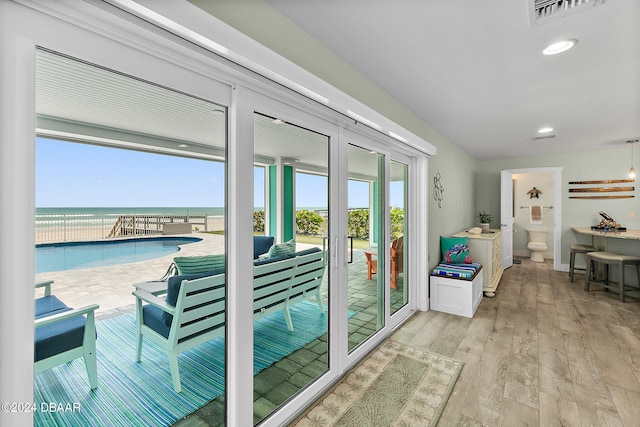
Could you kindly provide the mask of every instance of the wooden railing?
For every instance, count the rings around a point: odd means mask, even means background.
[[[195,225],[202,225],[205,231],[207,231],[207,215],[200,216],[180,215],[120,215],[111,231],[107,236],[108,237],[147,235],[162,234],[166,224],[174,224],[179,223]]]
[[[35,244],[42,243],[69,241],[94,240],[127,236],[138,236],[162,234],[165,224],[190,224],[197,230],[208,231],[207,215],[180,215],[146,214],[88,214],[57,214],[51,215],[43,214],[35,215],[36,229]]]

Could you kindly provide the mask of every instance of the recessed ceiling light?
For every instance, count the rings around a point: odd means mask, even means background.
[[[186,144],[179,144],[178,147],[181,148],[186,148],[189,146]]]
[[[550,127],[544,127],[540,129],[537,132],[541,134],[544,133],[552,132],[554,129]]]
[[[553,55],[561,53],[566,51],[570,49],[576,45],[578,41],[574,39],[568,39],[570,40],[565,40],[553,43],[546,47],[543,51],[543,55]]]

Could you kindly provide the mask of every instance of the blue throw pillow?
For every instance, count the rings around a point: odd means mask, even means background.
[[[468,242],[468,237],[441,237],[440,238],[443,262],[457,264],[468,264],[472,262],[469,251]]]

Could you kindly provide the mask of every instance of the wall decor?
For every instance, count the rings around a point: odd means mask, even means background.
[[[577,187],[569,188],[569,193],[607,193],[630,192],[635,192],[635,186],[606,186],[606,184],[616,184],[631,183],[635,182],[635,179],[615,179],[613,180],[597,180],[575,181],[570,181],[568,185],[596,185],[600,184],[602,186],[590,187]],[[569,199],[624,199],[633,198],[636,196],[632,194],[600,195],[597,195],[570,195]]]
[[[527,195],[529,195],[531,200],[532,199],[535,198],[539,198],[539,195],[543,193],[534,186],[532,189],[527,192]]]
[[[633,198],[636,196],[632,195],[610,195],[606,196],[571,196],[568,198],[573,199],[618,199]]]
[[[635,182],[635,179],[619,179],[617,180],[602,180],[580,181],[572,181],[567,184],[573,185],[588,184],[607,184],[620,183],[624,183]]]
[[[634,191],[636,187],[587,187],[583,188],[573,188],[569,189],[569,192],[615,192],[630,191]]]
[[[441,208],[442,204],[444,188],[441,181],[441,175],[438,171],[434,177],[434,198],[437,202],[438,203],[438,207]]]

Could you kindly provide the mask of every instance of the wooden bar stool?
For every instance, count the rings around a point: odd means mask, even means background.
[[[635,266],[639,283],[640,283],[640,257],[628,255],[621,255],[608,252],[591,252],[587,253],[587,275],[585,281],[585,291],[588,291],[591,284],[602,286],[608,289],[618,289],[620,301],[625,302],[625,290],[640,290],[640,288],[636,287],[626,286],[624,279],[624,267],[628,265]],[[620,277],[618,283],[609,281],[609,265],[617,266],[620,273]],[[596,263],[604,264],[604,277],[602,281],[596,280]]]
[[[574,276],[575,270],[586,271],[586,268],[575,268],[575,258],[576,254],[586,254],[589,252],[595,252],[596,248],[590,245],[574,244],[570,244],[570,264],[569,269],[570,267],[569,273],[570,281],[574,283]]]

